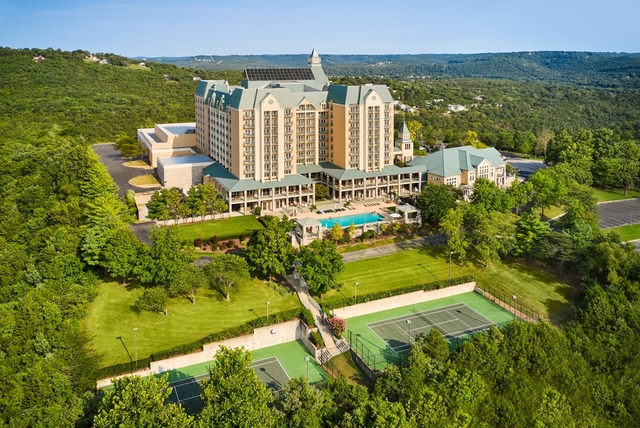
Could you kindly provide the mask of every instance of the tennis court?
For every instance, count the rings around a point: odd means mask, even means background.
[[[253,360],[251,364],[260,380],[269,388],[278,392],[290,378],[305,377],[313,384],[327,380],[328,376],[321,367],[309,353],[300,340],[255,350],[251,352]],[[203,404],[200,394],[202,390],[199,382],[209,377],[209,369],[213,361],[209,361],[169,371],[169,383],[173,388],[169,401],[180,403],[188,412],[192,413],[202,408]]]
[[[174,388],[168,400],[180,404],[188,411],[201,408],[203,403],[200,397],[202,390],[200,383],[205,379],[209,377],[209,373],[170,382],[170,386]],[[258,361],[253,361],[251,365],[259,379],[269,388],[278,393],[289,379],[289,377],[276,356]]]
[[[514,315],[477,293],[471,292],[435,300],[346,319],[348,328],[346,338],[352,348],[367,364],[375,372],[383,370],[389,365],[403,365],[410,348],[409,342],[413,343],[419,335],[427,335],[433,329],[440,331],[453,348],[462,341],[467,340],[475,333],[489,329],[493,325],[500,325],[514,320]]]
[[[431,310],[421,311],[413,307],[410,314],[381,321],[369,323],[366,325],[395,352],[406,351],[419,335],[426,335],[433,329],[439,330],[446,339],[479,331],[485,330],[494,323],[464,303],[459,303],[453,305]]]

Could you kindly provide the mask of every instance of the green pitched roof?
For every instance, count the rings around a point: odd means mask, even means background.
[[[251,190],[265,189],[288,186],[301,185],[313,185],[312,181],[298,174],[287,175],[282,179],[276,182],[261,182],[251,179],[239,179],[217,162],[204,169],[203,174],[211,177],[223,186],[227,191],[232,192]]]
[[[501,155],[495,148],[478,149],[471,146],[464,146],[462,147],[448,148],[429,155],[416,157],[407,164],[411,166],[424,166],[427,172],[444,177],[460,174],[463,171],[474,169],[485,159],[493,166],[505,165]]]

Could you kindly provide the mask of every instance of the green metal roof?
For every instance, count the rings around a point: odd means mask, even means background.
[[[322,168],[324,173],[338,180],[345,180],[365,178],[381,177],[391,175],[406,174],[418,172],[422,173],[425,171],[424,167],[419,165],[415,166],[400,167],[393,165],[386,166],[382,170],[366,172],[356,169],[346,169],[346,170],[328,162],[321,162],[320,165]]]
[[[282,179],[276,182],[261,182],[251,179],[239,179],[217,162],[204,169],[203,174],[210,176],[224,187],[228,192],[235,192],[249,190],[267,189],[279,187],[302,185],[312,185],[313,181],[306,178],[298,174],[287,175]]]
[[[462,147],[448,148],[426,156],[415,157],[408,165],[413,166],[424,166],[427,172],[444,177],[460,174],[462,171],[466,171],[474,169],[485,159],[493,166],[505,165],[501,155],[495,148],[478,149],[471,146],[464,146]]]

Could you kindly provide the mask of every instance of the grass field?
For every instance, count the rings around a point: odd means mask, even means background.
[[[640,197],[640,191],[634,190],[628,191],[626,196],[624,195],[624,191],[619,189],[610,189],[606,190],[600,189],[593,189],[598,202],[604,202],[635,198]]]
[[[444,247],[423,247],[425,248],[404,251],[378,258],[368,259],[347,263],[337,280],[344,285],[340,291],[332,290],[322,297],[324,302],[354,296],[354,283],[358,281],[357,290],[358,295],[393,289],[440,280],[447,280],[449,276],[449,263]],[[487,269],[470,263],[462,267],[454,262],[451,266],[452,276],[473,275],[480,285],[489,285],[509,295],[516,294],[520,302],[537,311],[541,316],[560,323],[569,312],[572,289],[570,285],[557,278],[554,274],[544,267],[528,264],[522,261],[492,262]]]
[[[139,328],[136,335],[138,358],[144,358],[155,352],[171,348],[197,340],[212,333],[240,325],[252,319],[258,318],[266,315],[266,301],[270,302],[269,311],[272,315],[277,312],[301,307],[296,294],[290,294],[284,297],[258,280],[254,281],[231,294],[231,302],[225,302],[219,292],[211,290],[201,290],[196,297],[196,304],[192,305],[186,298],[171,299],[168,308],[168,315],[143,312],[138,314],[130,308],[145,289],[140,288],[129,289],[111,281],[98,285],[98,296],[91,305],[89,312],[84,321],[85,327],[92,338],[92,347],[102,358],[101,367],[129,361],[129,353],[134,359],[135,349],[133,328]]]
[[[616,232],[620,235],[623,242],[628,241],[640,239],[640,224],[632,224],[634,225],[629,225],[611,228],[607,229],[606,232]]]
[[[207,239],[217,235],[220,240],[236,238],[243,234],[246,237],[251,236],[254,232],[263,228],[263,225],[253,216],[248,215],[244,216],[239,216],[210,221],[178,225],[177,230],[179,236],[183,241],[192,242],[197,238]]]
[[[123,166],[129,167],[136,168],[153,169],[152,168],[147,162],[140,160],[136,160],[132,161],[124,162]]]

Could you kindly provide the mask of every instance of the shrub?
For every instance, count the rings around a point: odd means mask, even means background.
[[[218,239],[217,235],[214,235],[209,241],[211,245],[214,249],[218,247],[219,240]]]
[[[194,246],[200,248],[202,247],[203,241],[201,238],[197,238],[195,239],[194,240]]]
[[[256,206],[254,210],[255,214],[255,215],[259,216],[261,212],[261,207],[257,206]]]
[[[302,319],[308,327],[314,327],[315,325],[315,321],[312,313],[309,309],[305,308],[304,308],[301,314],[302,318]]]
[[[336,317],[332,317],[327,320],[328,323],[332,330],[334,334],[337,338],[341,338],[343,334],[346,329],[346,321],[342,318]]]
[[[321,349],[325,347],[325,346],[324,342],[320,333],[316,331],[312,331],[314,332],[311,332],[309,338],[312,344],[313,343],[316,347],[316,348]]]

